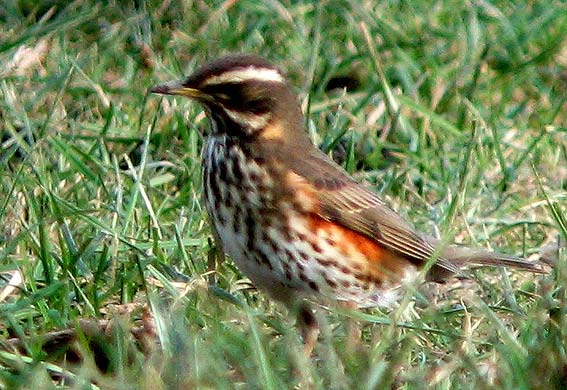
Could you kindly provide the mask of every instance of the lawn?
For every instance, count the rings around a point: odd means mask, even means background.
[[[9,0],[0,5],[0,274],[0,388],[147,389],[304,389],[485,389],[563,389],[567,380],[567,256],[563,246],[567,239],[567,5],[560,0],[512,2],[464,1],[270,1],[232,0],[107,1]],[[156,84],[181,78],[208,61],[230,52],[256,53],[278,65],[290,78],[306,114],[306,127],[314,143],[381,196],[420,231],[453,242],[489,248],[554,264],[545,275],[493,268],[471,269],[441,285],[426,283],[407,293],[393,310],[342,311],[317,307],[323,331],[311,357],[306,357],[292,314],[254,287],[216,247],[203,206],[200,173],[200,151],[208,124],[201,107],[185,99],[151,95],[148,90]],[[360,340],[348,336],[354,321],[362,328]]]

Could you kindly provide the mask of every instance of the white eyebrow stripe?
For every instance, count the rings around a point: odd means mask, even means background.
[[[218,85],[228,83],[240,83],[248,81],[254,81],[284,83],[284,78],[278,70],[269,68],[249,66],[250,67],[225,72],[216,76],[210,77],[203,82],[202,86]]]

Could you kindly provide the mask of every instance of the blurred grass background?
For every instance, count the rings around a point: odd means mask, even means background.
[[[557,242],[567,239],[566,207],[567,187],[567,5],[561,1],[502,2],[441,0],[437,1],[229,1],[4,1],[0,7],[0,221],[0,388],[169,388],[346,389],[350,388],[535,389],[562,388],[567,382],[566,266]],[[324,332],[312,358],[303,357],[301,340],[288,313],[251,287],[230,261],[222,261],[214,246],[201,202],[200,149],[207,124],[200,107],[186,100],[148,95],[149,86],[182,77],[206,62],[228,52],[259,53],[285,70],[300,96],[312,140],[383,197],[422,231],[459,242],[530,257],[543,250],[549,258],[560,258],[554,272],[542,276],[495,269],[477,270],[442,286],[426,285],[397,310],[339,313],[319,309]],[[352,347],[347,343],[348,316],[359,318],[363,328],[361,344]]]

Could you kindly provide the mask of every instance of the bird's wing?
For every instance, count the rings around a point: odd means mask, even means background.
[[[375,194],[356,182],[340,167],[322,153],[314,153],[293,168],[294,172],[314,187],[318,206],[316,211],[323,219],[337,223],[347,228],[360,233],[374,240],[388,249],[403,256],[417,265],[422,265],[429,259],[433,257],[437,258],[435,265],[454,274],[459,268],[436,253],[435,247],[422,238],[412,227],[395,212],[386,205],[384,201]]]

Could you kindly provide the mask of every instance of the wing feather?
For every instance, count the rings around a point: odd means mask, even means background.
[[[435,247],[423,238],[403,219],[395,212],[378,196],[350,178],[346,172],[321,152],[317,151],[312,154],[293,167],[294,172],[302,177],[314,187],[319,206],[317,211],[320,217],[333,222],[338,223],[352,230],[363,234],[396,253],[400,254],[417,265],[422,265],[433,257],[437,257],[435,265],[449,272],[456,272],[458,267],[436,253]]]

